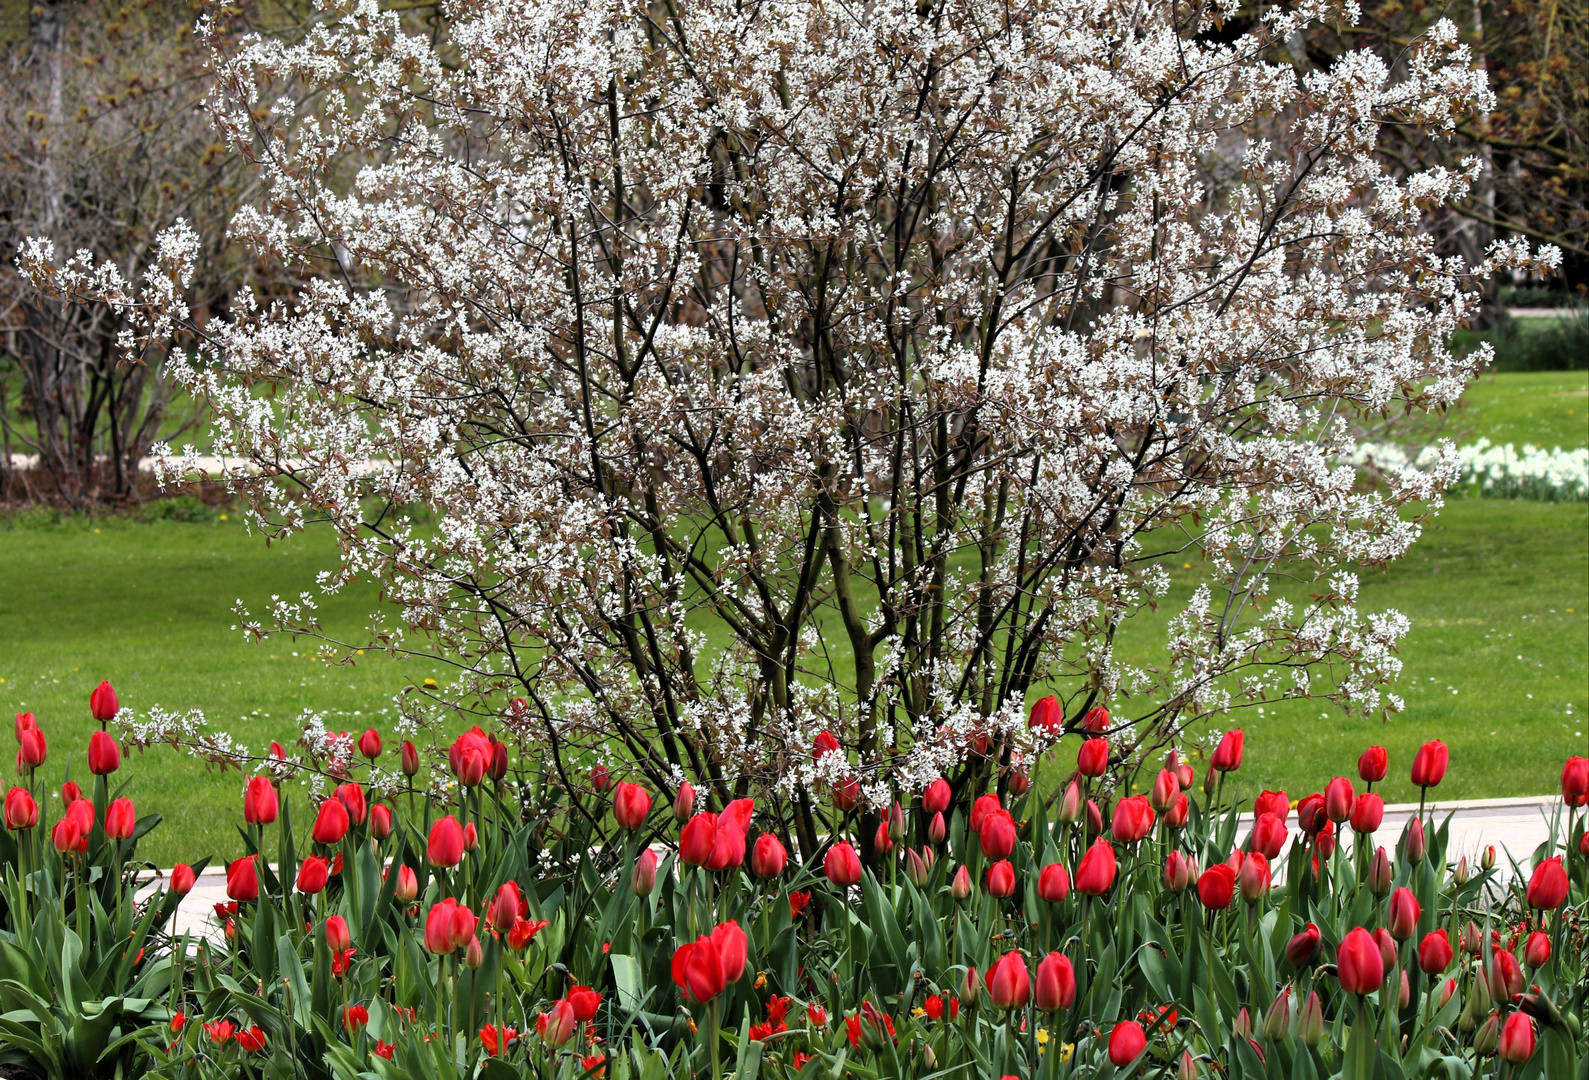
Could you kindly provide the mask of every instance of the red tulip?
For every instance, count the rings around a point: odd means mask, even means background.
[[[179,896],[185,896],[190,892],[196,881],[196,875],[191,865],[180,863],[173,866],[169,887],[171,892]]]
[[[448,929],[449,939],[455,948],[462,948],[474,938],[479,920],[468,907],[460,904],[451,909]]]
[[[655,851],[648,847],[642,850],[636,861],[631,880],[632,889],[636,895],[642,897],[649,896],[654,889],[657,875],[658,858]]]
[[[763,833],[758,838],[751,854],[751,870],[757,876],[765,878],[777,878],[784,872],[787,864],[787,851],[779,839],[771,833]]]
[[[998,898],[1007,898],[1014,894],[1016,886],[1014,871],[1010,861],[1001,859],[989,867],[986,878],[986,889],[989,895]]]
[[[20,743],[23,731],[37,728],[36,716],[30,712],[15,713],[15,734]]]
[[[1288,831],[1283,821],[1273,814],[1265,813],[1257,818],[1248,841],[1248,850],[1262,853],[1268,859],[1274,859],[1279,856],[1289,836]]]
[[[1029,719],[1029,729],[1041,729],[1056,738],[1063,734],[1064,716],[1057,700],[1053,695],[1041,699],[1032,706]]]
[[[394,887],[393,896],[396,900],[407,903],[416,899],[418,891],[417,877],[413,869],[406,865],[398,865],[397,870],[397,879]]]
[[[243,802],[243,815],[246,823],[262,825],[272,823],[277,819],[279,810],[279,800],[277,791],[270,779],[264,776],[256,776],[249,779],[245,787]]]
[[[345,918],[340,915],[332,915],[325,920],[324,927],[325,939],[330,950],[337,952],[345,950],[351,946],[351,934]]]
[[[1016,829],[1012,816],[1006,811],[1002,809],[985,816],[978,833],[983,853],[990,860],[1005,859],[1013,852],[1016,841]]]
[[[1350,780],[1344,777],[1335,777],[1325,787],[1325,813],[1330,820],[1338,824],[1345,822],[1350,819],[1355,801],[1355,792]]]
[[[1009,951],[995,962],[985,975],[985,982],[991,1001],[995,1008],[1008,1009],[1024,1006],[1030,998],[1031,984],[1030,975],[1024,958],[1018,951]]]
[[[411,740],[404,740],[400,746],[400,768],[404,775],[411,777],[419,771],[419,762],[417,748]]]
[[[1534,870],[1527,888],[1527,903],[1532,908],[1543,910],[1554,910],[1562,906],[1569,894],[1569,880],[1560,855],[1542,861]]]
[[[928,836],[929,842],[936,844],[943,842],[946,836],[946,823],[942,812],[935,812],[928,827]]]
[[[361,755],[373,761],[380,756],[382,749],[382,740],[378,731],[374,728],[369,728],[361,735],[358,741],[358,750]]]
[[[104,827],[106,835],[110,839],[119,841],[131,838],[136,822],[134,806],[131,800],[126,798],[117,798],[110,803],[105,814]]]
[[[457,946],[452,939],[451,932],[453,915],[458,908],[457,900],[446,898],[431,907],[427,912],[424,934],[424,943],[427,950],[436,955],[446,955],[455,951]]]
[[[1391,895],[1388,911],[1387,925],[1390,933],[1397,941],[1403,941],[1413,936],[1416,931],[1418,921],[1421,915],[1421,908],[1417,899],[1410,889],[1400,886]]]
[[[1091,895],[1104,895],[1112,887],[1117,873],[1117,862],[1114,850],[1110,843],[1100,838],[1084,853],[1074,877],[1074,885],[1077,891]]]
[[[528,910],[521,891],[516,881],[510,880],[501,885],[487,906],[486,919],[489,925],[500,933],[507,933]]]
[[[1100,705],[1089,709],[1083,718],[1081,726],[1083,731],[1091,733],[1101,733],[1108,729],[1110,722],[1110,715],[1107,709]]]
[[[1551,941],[1549,935],[1541,931],[1536,931],[1529,936],[1524,945],[1524,961],[1529,967],[1537,969],[1544,966],[1549,961],[1551,954]]]
[[[1038,963],[1035,990],[1035,1005],[1040,1011],[1057,1012],[1070,1008],[1074,1003],[1077,992],[1077,985],[1072,963],[1066,956],[1058,952],[1051,952]]]
[[[74,801],[67,809],[67,816],[71,816],[78,822],[81,835],[86,839],[93,829],[95,824],[95,809],[91,800],[84,798]]]
[[[1564,765],[1561,777],[1562,792],[1565,803],[1570,807],[1578,807],[1589,805],[1589,757],[1575,756],[1568,758]]]
[[[1486,974],[1491,997],[1496,1001],[1503,1004],[1510,1003],[1514,996],[1522,993],[1525,983],[1524,977],[1516,957],[1510,952],[1503,949],[1497,949],[1492,953],[1490,965]]]
[[[998,794],[988,793],[979,797],[973,802],[968,822],[971,833],[979,833],[988,815],[1002,809]]]
[[[888,855],[893,851],[895,843],[889,834],[888,823],[886,819],[879,822],[874,834],[874,851],[883,855]]]
[[[1011,794],[1017,798],[1024,796],[1030,790],[1031,782],[1029,774],[1023,770],[1016,770],[1009,775],[1008,788]]]
[[[267,1042],[267,1036],[263,1029],[255,1024],[246,1029],[238,1029],[235,1038],[239,1047],[248,1053],[259,1053],[263,1051]]]
[[[1376,928],[1373,932],[1372,937],[1375,944],[1379,947],[1384,968],[1388,971],[1396,967],[1398,950],[1396,941],[1385,928]]]
[[[1252,852],[1244,859],[1241,867],[1237,874],[1239,886],[1243,897],[1248,903],[1256,903],[1268,894],[1271,884],[1271,871],[1267,857],[1261,852]]]
[[[1103,774],[1107,768],[1109,753],[1109,742],[1102,738],[1092,738],[1084,742],[1078,752],[1077,765],[1078,771],[1085,776],[1095,777]]]
[[[1426,934],[1420,943],[1418,951],[1419,965],[1422,971],[1431,976],[1437,976],[1448,970],[1454,958],[1454,952],[1449,937],[1446,932],[1438,930]]]
[[[731,921],[717,926],[710,936],[702,935],[694,942],[680,947],[675,953],[672,964],[672,975],[676,984],[689,999],[704,1004],[716,997],[728,984],[736,981],[742,976],[745,965],[747,942],[743,931],[736,922]]]
[[[1174,806],[1164,814],[1164,820],[1167,826],[1176,829],[1184,827],[1189,819],[1190,803],[1187,795],[1182,793],[1178,798]]]
[[[812,758],[814,762],[820,761],[822,757],[829,753],[840,751],[841,747],[836,737],[829,732],[824,730],[818,733],[813,744]]]
[[[1328,859],[1333,852],[1335,844],[1335,834],[1334,823],[1326,819],[1323,826],[1314,838],[1315,850],[1318,857]]]
[[[540,1014],[537,1020],[537,1033],[540,1038],[549,1048],[557,1049],[566,1044],[573,1035],[577,1027],[577,1023],[572,1005],[564,998],[554,1004],[549,1012]]]
[[[1310,836],[1317,835],[1329,821],[1326,812],[1324,796],[1319,792],[1304,797],[1296,807],[1299,827]]]
[[[689,865],[704,866],[710,861],[716,842],[718,827],[718,817],[715,813],[703,812],[696,814],[686,822],[681,830],[679,844],[680,859]]]
[[[45,762],[47,755],[46,739],[41,729],[34,727],[19,732],[19,749],[17,757],[17,766],[19,771],[24,768],[37,768]]]
[[[1515,1064],[1527,1062],[1534,1054],[1536,1046],[1536,1034],[1532,1018],[1525,1013],[1518,1011],[1508,1016],[1501,1031],[1498,1046],[1498,1053],[1502,1059]]]
[[[81,831],[77,821],[72,816],[64,816],[57,822],[52,831],[51,838],[52,844],[57,851],[63,855],[75,851],[82,839]]]
[[[971,887],[969,873],[966,866],[961,865],[953,876],[951,884],[951,895],[957,900],[964,900],[970,895]]]
[[[599,1009],[602,995],[588,986],[576,985],[567,992],[566,999],[572,1007],[577,1022],[587,1022],[594,1019]]]
[[[1135,843],[1146,837],[1151,831],[1156,815],[1147,797],[1138,795],[1121,799],[1116,804],[1112,815],[1111,834],[1116,841],[1124,843]]]
[[[1312,963],[1320,951],[1321,933],[1316,924],[1308,923],[1303,931],[1290,938],[1284,950],[1287,960],[1295,967],[1305,967]]]
[[[696,799],[696,791],[689,782],[685,781],[680,784],[673,801],[672,808],[674,817],[677,822],[685,822],[693,815]]]
[[[1228,864],[1220,863],[1210,867],[1198,878],[1197,887],[1199,899],[1203,906],[1211,910],[1222,910],[1229,907],[1233,900],[1236,883],[1236,873]]]
[[[335,844],[341,841],[348,831],[350,826],[349,814],[346,806],[339,797],[326,798],[321,804],[312,831],[312,837],[315,842],[323,844]]]
[[[329,863],[323,858],[311,855],[306,857],[300,867],[296,882],[296,888],[299,892],[311,895],[320,893],[326,886],[329,876]]]
[[[830,882],[841,888],[847,888],[857,884],[861,878],[861,865],[854,847],[846,841],[840,841],[829,848],[824,861],[824,871]]]
[[[1178,893],[1190,887],[1198,876],[1196,862],[1178,850],[1172,850],[1166,857],[1163,873],[1163,880],[1167,890]]]
[[[1284,827],[1288,823],[1291,807],[1286,792],[1264,790],[1254,800],[1253,814],[1255,822],[1265,814],[1275,815]]]
[[[1069,896],[1071,884],[1068,872],[1064,866],[1058,863],[1052,863],[1043,867],[1039,875],[1038,896],[1047,903],[1061,903]]]
[[[1067,786],[1060,803],[1056,818],[1059,822],[1069,824],[1078,821],[1081,815],[1082,795],[1080,784],[1073,779]]]
[[[1129,1065],[1145,1052],[1147,1044],[1146,1035],[1141,1025],[1135,1021],[1127,1020],[1116,1023],[1111,1032],[1108,1045],[1108,1057],[1117,1068]]]
[[[239,902],[250,902],[256,900],[259,894],[259,885],[256,865],[257,855],[250,855],[230,862],[226,872],[226,891],[229,898]]]
[[[747,837],[754,810],[754,801],[748,798],[733,800],[717,818],[717,828],[714,838],[712,854],[706,865],[708,869],[717,871],[740,866],[745,861]]]
[[[72,781],[67,781],[61,785],[60,798],[63,809],[67,809],[75,802],[84,797],[78,784]]]
[[[1379,946],[1365,929],[1358,927],[1348,932],[1337,950],[1337,972],[1340,985],[1345,992],[1362,996],[1379,989],[1384,981],[1385,963]]]
[[[643,825],[651,807],[652,799],[648,791],[641,785],[625,782],[619,782],[614,790],[612,805],[614,818],[619,827],[626,830],[637,830]]]
[[[1363,752],[1358,761],[1358,767],[1360,778],[1366,783],[1370,784],[1381,781],[1385,778],[1387,772],[1388,758],[1386,748],[1379,746],[1371,746]]]
[[[929,813],[940,814],[948,810],[952,797],[952,791],[947,781],[942,778],[937,778],[924,789],[922,796],[923,809]]]
[[[362,825],[367,817],[367,799],[363,787],[357,783],[349,782],[337,786],[335,790],[336,795],[346,808],[351,825]]]
[[[35,827],[38,821],[38,810],[37,805],[31,794],[24,788],[15,785],[7,793],[4,811],[6,828],[12,831],[26,830]]]
[[[393,832],[393,815],[391,809],[384,804],[375,804],[370,808],[369,821],[369,831],[372,838],[378,841],[386,840]]]
[[[114,772],[119,768],[121,761],[121,754],[117,740],[107,732],[97,731],[91,734],[88,746],[87,759],[90,772],[96,775],[106,775]]]
[[[1377,831],[1382,823],[1384,810],[1384,801],[1378,794],[1366,793],[1356,798],[1350,817],[1352,828],[1361,835],[1367,835]]]
[[[105,723],[115,718],[120,708],[115,690],[108,681],[102,681],[90,694],[90,708],[93,719]]]
[[[464,837],[462,827],[454,817],[448,815],[434,821],[428,837],[427,850],[427,861],[433,866],[448,868],[456,866],[461,862],[464,851]]]
[[[487,769],[487,777],[493,781],[500,781],[506,775],[509,765],[509,756],[506,744],[497,740],[494,734],[490,737],[491,755]]]
[[[465,852],[472,852],[476,850],[478,846],[478,832],[475,823],[471,821],[464,824],[463,831],[463,843]]]
[[[369,1021],[368,1009],[363,1006],[356,1005],[344,1007],[344,1024],[350,1034],[355,1033],[368,1025]]]
[[[1233,729],[1225,733],[1210,760],[1213,768],[1221,772],[1237,771],[1241,767],[1244,750],[1244,734],[1242,729]]]
[[[1411,771],[1411,783],[1422,788],[1439,785],[1446,772],[1449,760],[1449,750],[1441,740],[1433,740],[1423,745],[1417,752]]]

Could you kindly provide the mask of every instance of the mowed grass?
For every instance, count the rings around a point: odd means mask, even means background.
[[[394,695],[427,677],[447,678],[443,666],[367,654],[344,666],[319,660],[316,641],[279,639],[252,645],[232,626],[235,600],[262,611],[274,594],[293,598],[336,562],[332,538],[318,530],[268,548],[232,517],[194,522],[69,517],[51,524],[29,516],[0,523],[0,710],[35,712],[49,735],[51,788],[69,764],[74,777],[83,777],[90,689],[108,677],[131,708],[201,709],[214,725],[254,748],[295,738],[303,710],[325,713],[327,725],[355,732],[373,724],[390,737]],[[1362,573],[1364,609],[1398,608],[1414,622],[1401,653],[1406,668],[1398,687],[1408,710],[1386,722],[1349,717],[1319,702],[1281,703],[1218,721],[1247,730],[1247,763],[1239,776],[1244,789],[1279,786],[1295,795],[1316,789],[1337,772],[1352,775],[1356,756],[1370,742],[1391,748],[1390,799],[1416,798],[1405,777],[1416,746],[1436,736],[1452,746],[1452,771],[1438,794],[1448,798],[1550,793],[1566,755],[1589,750],[1589,505],[1454,498],[1408,559],[1386,572]],[[121,774],[141,812],[158,811],[168,820],[143,846],[141,854],[160,863],[239,854],[239,773],[220,774],[166,746],[130,757]],[[1488,376],[1472,388],[1457,416],[1471,437],[1577,446],[1589,444],[1588,375],[1578,372]],[[316,600],[327,628],[353,639],[378,598],[368,584]],[[1162,623],[1138,620],[1121,642],[1128,659],[1150,663],[1163,647]],[[1193,571],[1178,571],[1169,611],[1194,587]]]

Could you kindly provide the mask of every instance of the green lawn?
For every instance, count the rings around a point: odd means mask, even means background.
[[[0,710],[35,712],[49,736],[52,776],[70,761],[74,776],[82,776],[89,692],[102,677],[113,680],[126,706],[200,710],[250,747],[295,736],[301,710],[326,712],[328,724],[355,731],[373,723],[388,731],[393,697],[412,681],[446,674],[425,663],[369,655],[341,667],[317,660],[313,641],[248,644],[232,626],[235,599],[261,610],[272,595],[294,596],[335,560],[329,535],[316,533],[267,548],[238,523],[209,513],[197,521],[23,517],[0,521]],[[1375,741],[1393,753],[1392,799],[1414,796],[1404,780],[1414,747],[1428,738],[1441,737],[1452,747],[1452,771],[1440,794],[1456,797],[1550,792],[1564,756],[1589,750],[1589,504],[1551,504],[1456,498],[1407,560],[1385,574],[1363,574],[1362,600],[1367,609],[1399,608],[1415,623],[1401,655],[1407,665],[1399,688],[1409,709],[1387,723],[1347,719],[1331,708],[1299,702],[1245,712],[1236,720],[1249,734],[1244,780],[1303,794],[1338,772],[1351,773],[1360,748]],[[217,774],[162,747],[123,769],[140,810],[158,809],[169,821],[145,843],[143,854],[160,862],[237,853],[241,776]],[[1581,372],[1490,375],[1473,388],[1457,416],[1474,437],[1580,446],[1589,441],[1585,404],[1589,375]],[[354,635],[374,600],[373,586],[318,600],[327,627]],[[1125,636],[1122,647],[1146,660],[1162,644],[1162,632],[1144,624]],[[1179,598],[1190,588],[1190,575],[1176,587]]]
[[[1396,440],[1402,441],[1421,431],[1436,431],[1462,445],[1486,436],[1495,444],[1514,443],[1520,451],[1525,442],[1548,449],[1557,445],[1566,450],[1589,446],[1589,370],[1561,372],[1554,371],[1483,374],[1464,394],[1457,406],[1440,421],[1436,418],[1405,422],[1405,435],[1398,430]]]

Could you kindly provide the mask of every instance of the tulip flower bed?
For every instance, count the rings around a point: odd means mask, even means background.
[[[447,748],[448,800],[407,789],[420,761],[411,742],[389,748],[377,731],[340,737],[333,755],[275,749],[243,786],[238,824],[250,854],[229,864],[214,935],[172,938],[173,913],[203,864],[179,865],[147,899],[135,900],[139,841],[160,823],[126,798],[114,692],[103,684],[91,705],[102,726],[86,746],[92,792],[65,781],[53,816],[49,746],[31,714],[17,717],[19,783],[5,798],[3,919],[0,923],[0,1064],[39,1076],[632,1077],[1110,1077],[1583,1078],[1589,1066],[1581,1020],[1586,1002],[1589,758],[1565,763],[1556,842],[1507,874],[1490,849],[1477,865],[1447,858],[1447,827],[1420,815],[1397,837],[1379,837],[1384,803],[1374,789],[1395,765],[1426,791],[1444,780],[1448,756],[1436,741],[1402,764],[1370,747],[1349,776],[1299,800],[1246,783],[1242,732],[1226,732],[1201,778],[1172,750],[1147,795],[1115,797],[1109,741],[1083,732],[1049,750],[1076,763],[1053,791],[1010,771],[993,791],[954,791],[944,779],[897,795],[862,861],[857,837],[838,833],[798,856],[793,838],[758,829],[758,804],[742,797],[715,809],[689,783],[658,793],[595,768],[579,779],[547,776],[478,727]],[[829,736],[812,753],[848,752]]]

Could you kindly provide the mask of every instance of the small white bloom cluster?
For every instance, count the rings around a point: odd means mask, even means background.
[[[1562,450],[1558,445],[1549,450],[1525,443],[1520,452],[1510,443],[1497,446],[1484,437],[1477,442],[1460,448],[1457,452],[1460,474],[1453,490],[1502,498],[1520,498],[1547,501],[1589,501],[1589,449]],[[1359,445],[1353,461],[1361,468],[1383,475],[1386,471],[1427,470],[1436,464],[1440,451],[1425,446],[1414,456],[1398,444],[1366,443]]]

